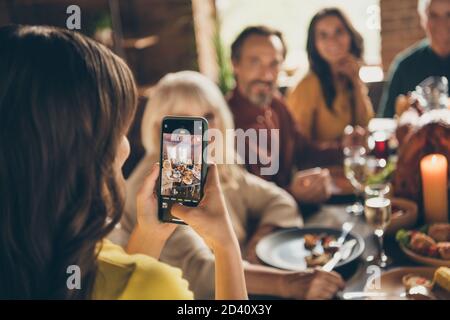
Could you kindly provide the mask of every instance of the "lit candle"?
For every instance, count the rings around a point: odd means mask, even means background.
[[[448,167],[448,163],[446,157],[440,154],[432,154],[424,157],[420,163],[422,180],[423,198],[425,213],[425,220],[427,223],[440,222],[448,222],[448,180],[447,182],[448,177],[447,173]]]

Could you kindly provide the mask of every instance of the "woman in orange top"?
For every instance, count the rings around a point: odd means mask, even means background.
[[[359,77],[360,62],[363,50],[363,41],[361,36],[354,28],[349,21],[339,9],[330,8],[319,11],[313,18],[309,27],[307,45],[307,49],[310,66],[310,71],[300,82],[289,96],[287,102],[292,113],[304,132],[310,139],[322,141],[330,141],[339,139],[343,134],[344,129],[348,124],[366,126],[373,115],[372,105],[368,97],[368,89]]]

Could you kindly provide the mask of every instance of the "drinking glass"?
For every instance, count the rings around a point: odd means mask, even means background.
[[[381,130],[382,131],[376,131],[371,134],[368,139],[368,146],[370,150],[372,150],[373,155],[377,158],[379,159],[383,159],[388,160],[390,151],[389,148],[389,133]]]
[[[443,109],[447,108],[448,98],[448,78],[441,76],[431,76],[422,81],[416,88],[413,94],[418,100],[421,106],[427,111],[435,109]]]
[[[346,210],[347,212],[352,213],[356,215],[360,215],[364,212],[364,208],[361,202],[362,193],[364,192],[364,187],[366,179],[366,147],[359,145],[344,147],[344,172],[346,177],[350,182],[354,188],[354,192],[356,199],[355,203],[347,207]]]
[[[367,184],[364,190],[365,195],[365,199],[367,199],[377,197],[382,197],[389,198],[390,189],[390,185],[387,183],[378,183],[374,184]]]
[[[375,197],[369,198],[365,200],[365,206],[364,210],[366,221],[374,230],[374,234],[377,238],[379,247],[378,256],[369,256],[367,259],[368,262],[373,262],[377,265],[382,268],[386,267],[390,262],[389,257],[385,253],[383,244],[384,242],[384,231],[386,227],[389,223],[391,219],[391,201],[387,198],[379,196],[380,197]]]

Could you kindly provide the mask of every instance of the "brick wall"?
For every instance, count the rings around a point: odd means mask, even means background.
[[[381,40],[383,69],[386,71],[393,60],[398,53],[410,46],[425,36],[424,32],[420,25],[419,17],[417,11],[417,0],[380,0],[381,18]]]

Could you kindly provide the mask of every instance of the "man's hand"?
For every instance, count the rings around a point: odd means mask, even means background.
[[[279,286],[280,296],[285,298],[296,299],[319,300],[332,299],[338,291],[344,289],[345,283],[340,275],[335,272],[328,272],[316,269],[304,272],[294,272],[282,274],[280,279]]]
[[[331,196],[332,185],[330,173],[328,169],[314,168],[316,169],[310,170],[300,171],[296,173],[291,184],[290,189],[297,201],[305,203],[314,204],[322,203],[329,199]]]

